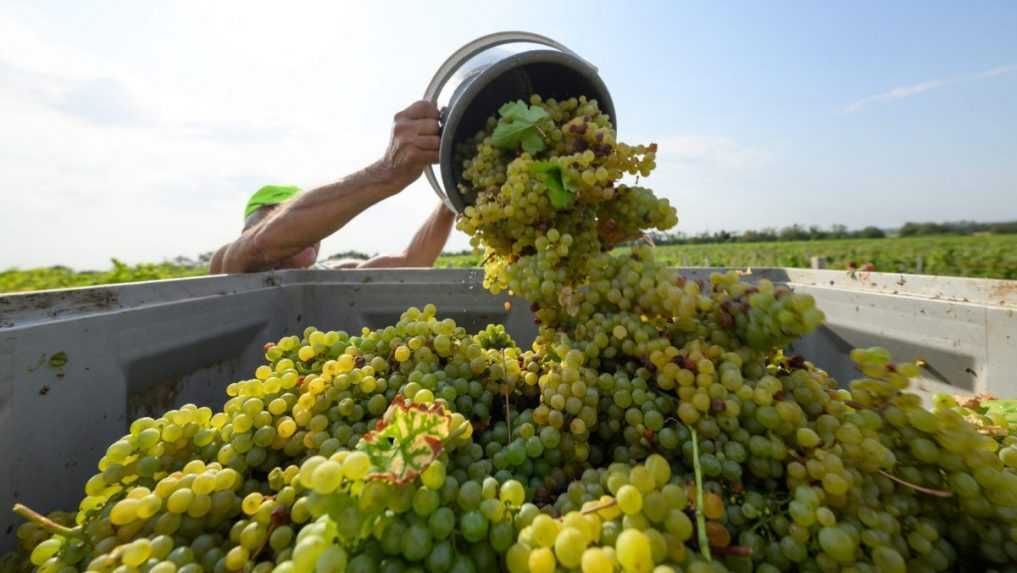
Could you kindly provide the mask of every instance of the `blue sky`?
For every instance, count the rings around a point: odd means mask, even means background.
[[[291,183],[313,188],[370,163],[383,150],[392,113],[419,97],[438,64],[453,50],[476,36],[504,29],[526,29],[556,38],[598,66],[614,97],[622,140],[660,143],[659,169],[646,183],[677,206],[683,232],[798,224],[897,225],[908,220],[1017,219],[1017,2],[873,2],[828,3],[586,2],[518,2],[481,12],[469,2],[417,3],[142,3],[4,2],[0,11],[0,169],[6,182],[0,214],[0,267],[63,264],[83,268],[106,266],[111,255],[135,263],[212,250],[237,235],[245,197],[264,183]],[[376,206],[324,243],[324,254],[350,249],[379,252],[401,249],[436,198],[422,180],[398,196]],[[464,248],[467,239],[457,232],[448,248]]]

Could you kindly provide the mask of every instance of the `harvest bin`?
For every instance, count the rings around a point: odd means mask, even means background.
[[[435,303],[442,317],[450,317],[473,332],[491,322],[502,322],[521,345],[528,345],[536,333],[526,302],[517,299],[508,311],[505,296],[492,296],[482,287],[480,270],[444,269],[439,270],[291,271],[241,276],[219,276],[0,296],[0,464],[0,528],[4,551],[14,545],[17,517],[5,510],[18,500],[38,510],[75,509],[84,485],[108,444],[127,431],[130,420],[190,402],[219,408],[224,401],[226,383],[249,376],[263,360],[263,343],[302,331],[308,325],[357,333],[362,326],[379,327],[394,323],[405,307]],[[1017,282],[844,271],[767,268],[753,270],[745,276],[749,282],[765,278],[813,295],[828,317],[827,325],[793,348],[846,383],[856,375],[846,354],[854,346],[884,345],[901,359],[923,358],[928,365],[917,390],[926,394],[943,391],[961,394],[988,392],[1003,396],[1017,395]],[[718,269],[685,268],[688,278],[699,279]]]

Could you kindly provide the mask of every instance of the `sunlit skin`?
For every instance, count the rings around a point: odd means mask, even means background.
[[[210,265],[211,274],[255,272],[274,269],[306,268],[315,263],[322,240],[340,229],[369,207],[401,192],[420,176],[425,166],[438,162],[439,139],[438,109],[431,102],[418,101],[395,115],[390,142],[382,158],[338,181],[301,194],[282,204],[263,207],[248,217],[240,237],[216,251]],[[412,267],[431,266],[443,248],[454,222],[454,214],[439,202],[402,253],[376,257],[367,261],[347,261],[335,266],[341,268]]]

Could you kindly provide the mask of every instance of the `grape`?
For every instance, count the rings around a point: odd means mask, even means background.
[[[615,545],[619,562],[626,573],[648,573],[654,566],[649,538],[643,532],[633,529],[627,529],[620,534]]]
[[[428,520],[428,526],[435,539],[443,539],[447,538],[455,526],[456,520],[454,512],[447,507],[441,507],[431,514]]]
[[[612,561],[603,549],[599,548],[589,548],[584,551],[581,560],[581,568],[583,573],[612,573],[614,566]]]
[[[453,549],[450,543],[446,542],[442,542],[434,546],[426,560],[426,566],[428,571],[432,573],[438,573],[448,571],[451,567],[455,557]]]
[[[334,545],[325,549],[318,558],[315,567],[315,571],[344,571],[347,566],[347,552],[342,548]]]
[[[619,489],[617,493],[618,504],[624,513],[629,514],[634,514],[640,512],[643,506],[643,497],[639,490],[634,486],[626,484]]]
[[[513,479],[502,484],[500,491],[500,499],[511,506],[521,506],[525,499],[525,491],[521,483]]]
[[[421,476],[422,483],[427,487],[434,490],[437,490],[441,488],[445,480],[445,466],[439,461],[434,461],[424,471]]]
[[[565,527],[556,538],[554,546],[554,551],[557,561],[566,567],[571,568],[579,566],[584,551],[586,547],[586,540],[584,534],[578,530],[570,527]]]
[[[342,465],[342,469],[344,476],[351,480],[361,480],[367,473],[370,466],[370,462],[367,456],[361,452],[353,452],[345,459]]]
[[[126,565],[135,566],[139,565],[148,559],[152,552],[151,542],[143,538],[135,541],[125,546],[121,558]]]
[[[529,571],[529,562],[530,549],[524,545],[517,543],[509,548],[506,554],[506,564],[510,573],[525,573]]]
[[[460,522],[460,529],[465,539],[470,542],[477,542],[483,539],[487,536],[489,520],[480,512],[476,511],[468,511],[462,515]]]
[[[341,482],[343,473],[343,465],[327,459],[315,468],[310,478],[312,487],[317,494],[326,495],[336,490]]]
[[[531,551],[528,558],[528,570],[532,573],[552,573],[555,571],[556,563],[554,555],[551,550],[545,547],[541,547]]]

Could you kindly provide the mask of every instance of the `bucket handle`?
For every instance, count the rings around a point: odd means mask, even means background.
[[[468,43],[449,56],[433,76],[424,93],[424,100],[436,104],[438,96],[445,85],[465,62],[474,56],[490,48],[510,43],[522,42],[538,44],[557,49],[574,57],[586,63],[594,72],[597,68],[565,46],[547,37],[535,33],[520,31],[507,31],[490,34],[476,39]],[[433,166],[427,165],[424,171],[425,176],[430,185],[451,210],[455,211],[447,195],[442,189],[435,175]]]

